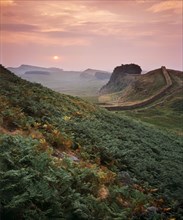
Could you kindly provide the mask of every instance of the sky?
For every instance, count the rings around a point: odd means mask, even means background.
[[[0,0],[0,26],[1,30],[0,39],[0,62],[6,67],[10,66],[13,67],[25,64],[49,67],[59,67],[66,70],[84,70],[88,68],[92,68],[111,71],[117,66],[122,64],[135,63],[141,66],[142,70],[150,70],[158,68],[162,65],[172,69],[183,70],[183,26],[183,1],[181,0],[81,0],[4,0]]]

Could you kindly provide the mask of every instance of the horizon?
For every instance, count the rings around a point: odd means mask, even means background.
[[[64,69],[59,67],[51,66],[40,66],[32,64],[22,64],[18,66],[3,66],[6,68],[21,68],[21,66],[39,67],[42,68],[57,68],[63,71],[69,72],[69,71],[73,72],[71,71],[76,72],[83,72],[87,70],[91,70],[89,69],[94,70],[105,71],[110,73],[114,72],[113,71],[117,66],[113,68],[114,69],[109,70],[103,69],[105,68],[101,69],[96,69],[95,67],[91,68],[93,67],[89,67],[85,69],[73,70],[75,69]],[[154,70],[159,69],[163,66],[164,66],[163,64],[162,66],[156,67],[152,69],[143,69],[143,67],[139,66],[142,68],[142,73],[140,74],[144,74],[143,72],[148,73],[149,71],[153,71]],[[173,70],[179,71],[183,71],[183,70],[177,69],[172,69]],[[170,69],[172,68],[170,68],[166,66],[165,66],[167,70],[168,69]],[[123,65],[127,65],[125,64],[122,64],[118,65],[118,66]],[[137,64],[135,63],[130,63],[133,64]]]
[[[142,70],[150,70],[165,66],[170,69],[183,70],[182,39],[183,35],[182,24],[183,26],[182,18],[183,14],[182,10],[183,2],[178,0],[169,0],[161,1],[157,0],[147,1],[142,0],[120,1],[86,1],[40,1],[42,0],[34,1],[6,0],[0,2],[1,20],[1,51],[0,62],[7,67],[17,67],[23,64],[46,67],[56,67],[64,70],[77,71],[82,71],[89,68],[110,71],[110,72],[117,66],[128,63],[135,63],[141,66]]]

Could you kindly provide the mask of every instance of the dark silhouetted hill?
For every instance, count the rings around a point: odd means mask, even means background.
[[[112,74],[108,83],[101,88],[100,93],[101,94],[110,93],[119,91],[123,89],[131,83],[136,79],[137,76],[141,74],[142,70],[140,66],[135,64],[127,64],[123,65],[123,64],[120,66],[118,66],[114,69]]]

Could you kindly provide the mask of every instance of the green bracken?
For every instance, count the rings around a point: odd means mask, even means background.
[[[0,168],[0,214],[2,219],[122,219],[163,219],[174,218],[181,219],[182,213],[181,205],[183,201],[183,165],[182,161],[183,151],[183,139],[175,134],[171,134],[124,116],[109,112],[79,98],[60,94],[38,84],[25,81],[16,76],[1,66],[0,71]]]

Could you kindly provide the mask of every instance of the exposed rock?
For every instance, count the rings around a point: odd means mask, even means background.
[[[127,64],[123,65],[123,64],[120,66],[118,66],[114,69],[109,81],[106,85],[101,88],[100,93],[103,94],[107,93],[111,93],[123,90],[123,89],[135,80],[136,76],[140,75],[142,71],[141,67],[139,65],[135,64]]]
[[[79,162],[79,159],[75,156],[70,155],[69,158],[70,159],[75,162]]]
[[[124,65],[122,64],[121,66],[117,66],[114,70],[113,73],[116,74],[126,73],[129,74],[141,74],[142,70],[140,66],[136,64],[124,64]]]
[[[101,88],[100,93],[101,94],[111,93],[116,92],[123,90],[127,86],[135,80],[136,76],[140,75],[142,71],[141,67],[136,64],[127,64],[123,65],[123,64],[120,66],[118,66],[114,69],[112,74],[108,83]]]
[[[156,213],[158,211],[157,207],[153,206],[147,208],[147,212],[152,213]]]
[[[119,80],[119,79],[127,74],[141,74],[142,70],[141,67],[135,64],[127,64],[123,65],[123,63],[121,66],[117,66],[114,70],[111,76],[110,81],[115,82]]]
[[[79,162],[79,158],[69,153],[64,152],[60,152],[57,150],[55,150],[52,155],[52,156],[56,157],[60,159],[64,159],[63,158],[67,157],[71,160],[75,162]]]
[[[120,173],[119,171],[118,178],[123,184],[127,185],[131,185],[133,182],[128,172],[124,171],[121,171]]]

